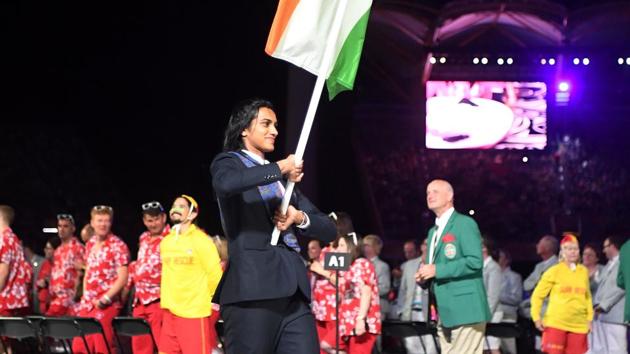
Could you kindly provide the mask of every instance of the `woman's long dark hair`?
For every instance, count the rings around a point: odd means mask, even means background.
[[[274,110],[272,103],[267,100],[256,98],[255,98],[242,101],[237,104],[232,111],[227,127],[224,134],[223,151],[234,151],[243,149],[244,145],[242,139],[242,133],[250,124],[253,119],[256,118],[260,108],[267,108]]]

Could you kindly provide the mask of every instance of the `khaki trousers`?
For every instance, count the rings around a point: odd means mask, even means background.
[[[449,328],[438,325],[438,333],[441,350],[441,354],[482,354],[484,346],[484,338],[486,323],[482,322],[480,323],[470,324]]]

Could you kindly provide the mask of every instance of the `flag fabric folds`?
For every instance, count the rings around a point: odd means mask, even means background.
[[[333,58],[331,65],[327,68],[321,68],[326,43],[340,0],[280,0],[265,49],[266,53],[276,58],[287,61],[310,72],[315,75],[325,75],[330,100],[334,98],[339,92],[352,89],[359,64],[372,0],[348,0],[339,34],[335,43]]]

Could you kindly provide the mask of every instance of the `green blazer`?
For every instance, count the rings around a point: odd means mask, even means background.
[[[479,228],[474,220],[469,217],[454,211],[447,223],[437,244],[434,256],[434,263],[436,267],[435,279],[432,283],[432,290],[436,298],[438,313],[442,326],[449,328],[463,325],[489,321],[491,317],[484,285],[482,272],[483,268],[482,246]],[[428,231],[428,245],[432,245],[432,238],[435,232],[436,225]]]

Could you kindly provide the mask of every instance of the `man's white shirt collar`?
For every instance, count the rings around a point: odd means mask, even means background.
[[[440,217],[436,217],[435,222],[439,229],[443,229],[446,225],[449,219],[453,213],[454,211],[454,207],[450,207],[448,210],[443,213]]]
[[[618,255],[609,260],[610,261],[606,264],[606,268],[607,272],[610,272],[615,265],[617,261],[618,263],[619,257],[619,253]]]

